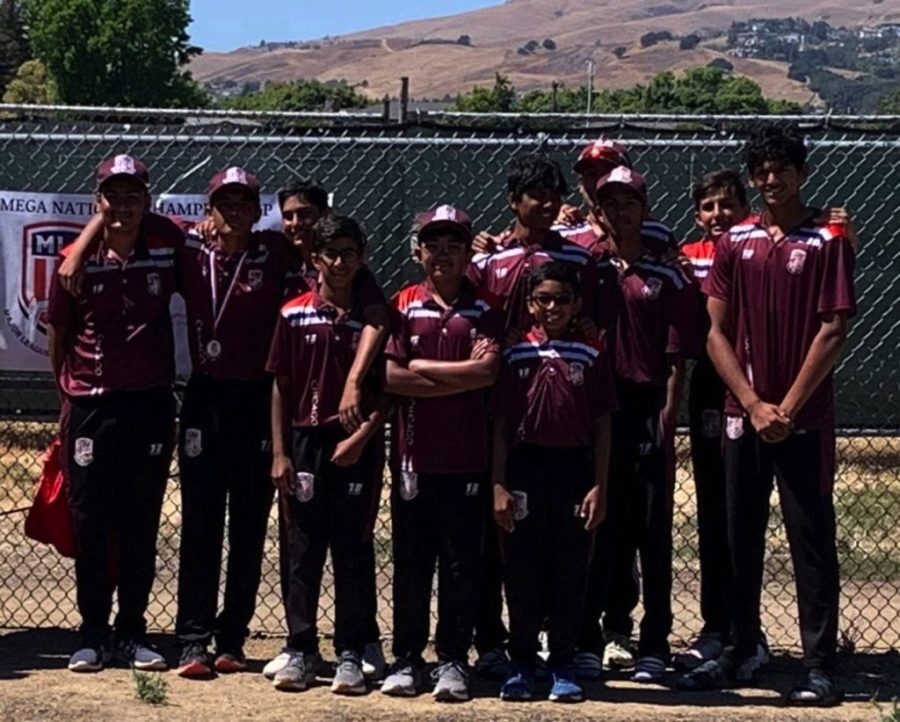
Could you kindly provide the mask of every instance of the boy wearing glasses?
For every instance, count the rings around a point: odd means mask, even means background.
[[[445,204],[418,217],[416,256],[427,278],[400,291],[394,299],[395,315],[393,332],[387,348],[386,391],[399,396],[392,434],[391,465],[393,488],[391,496],[394,565],[394,666],[382,686],[383,694],[413,697],[417,690],[429,628],[432,579],[436,559],[439,565],[439,597],[436,647],[439,661],[433,695],[438,701],[460,701],[469,699],[467,658],[478,606],[478,578],[486,516],[488,452],[485,389],[493,384],[499,368],[499,335],[502,321],[497,303],[464,276],[471,257],[472,231],[468,215]]]
[[[598,671],[605,644],[598,621],[602,612],[605,637],[626,647],[631,634],[631,613],[636,603],[632,580],[635,554],[640,553],[644,613],[633,680],[643,682],[661,681],[670,655],[668,639],[672,623],[671,594],[673,485],[664,465],[663,426],[673,427],[680,397],[685,355],[694,355],[699,345],[696,312],[696,291],[679,265],[662,260],[645,247],[640,229],[647,213],[647,190],[641,175],[622,165],[601,178],[596,187],[596,206],[610,235],[597,263],[606,286],[616,289],[616,309],[612,339],[619,410],[612,419],[614,447],[610,467],[609,521],[601,531],[605,542],[598,545],[579,650],[579,668]]]
[[[575,679],[572,666],[583,609],[595,527],[603,520],[606,510],[606,490],[610,443],[609,414],[617,404],[610,366],[603,342],[580,335],[574,322],[582,304],[578,273],[570,263],[543,264],[529,278],[528,310],[537,322],[524,337],[504,351],[501,375],[492,400],[494,415],[493,464],[494,518],[503,532],[504,578],[509,612],[511,669],[500,691],[503,700],[525,700],[533,698],[538,635],[546,613],[552,677],[550,701],[580,701],[584,692]]]
[[[364,384],[363,421],[352,433],[344,430],[339,418],[339,406],[346,379],[353,364],[365,321],[362,307],[352,293],[353,279],[364,263],[365,238],[357,223],[349,218],[332,215],[318,221],[313,229],[311,258],[319,273],[318,287],[285,303],[279,317],[266,368],[277,377],[272,396],[273,463],[272,476],[285,505],[282,541],[287,545],[283,590],[291,634],[287,646],[291,653],[288,663],[274,675],[275,689],[302,690],[314,679],[318,658],[317,621],[319,594],[326,553],[330,548],[333,562],[336,617],[334,642],[338,660],[331,691],[341,694],[364,694],[366,687],[361,658],[369,636],[370,597],[374,584],[373,524],[378,505],[383,459],[381,432],[383,418],[378,391],[369,383]]]

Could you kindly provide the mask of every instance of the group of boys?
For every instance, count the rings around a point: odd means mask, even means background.
[[[793,704],[826,705],[840,700],[832,674],[836,641],[838,588],[833,505],[834,431],[831,375],[854,311],[853,250],[844,227],[803,204],[799,193],[807,172],[805,146],[792,132],[767,128],[747,143],[745,163],[765,210],[751,216],[741,178],[730,170],[707,175],[695,186],[694,205],[702,240],[679,247],[668,228],[650,218],[647,185],[621,145],[602,139],[585,148],[575,167],[586,212],[562,204],[569,189],[557,163],[535,156],[516,159],[506,180],[513,225],[501,235],[475,234],[466,212],[445,204],[416,217],[414,253],[426,276],[386,301],[365,263],[366,239],[357,222],[329,210],[325,191],[305,183],[278,194],[285,234],[252,230],[260,217],[259,180],[242,168],[227,168],[210,180],[208,219],[192,228],[149,212],[148,170],[131,156],[114,156],[97,169],[98,214],[64,256],[50,302],[51,358],[63,401],[62,434],[77,545],[76,576],[83,642],[68,664],[75,671],[98,671],[109,657],[111,594],[119,588],[114,651],[139,669],[164,669],[166,660],[146,642],[143,616],[153,578],[156,536],[173,435],[173,339],[167,304],[176,291],[185,300],[192,367],[178,426],[183,515],[176,631],[182,646],[178,674],[197,678],[246,669],[243,644],[254,610],[273,484],[278,490],[281,587],[288,627],[286,648],[263,670],[278,690],[306,690],[321,663],[316,622],[326,551],[333,557],[336,661],[332,691],[365,693],[368,677],[383,677],[382,693],[410,697],[423,690],[433,570],[439,568],[433,697],[444,702],[470,698],[469,650],[474,640],[480,655],[475,670],[501,672],[503,700],[532,699],[542,671],[550,675],[549,700],[581,701],[583,679],[598,678],[603,667],[632,666],[635,682],[660,682],[671,664],[684,671],[678,688],[695,691],[751,682],[768,657],[759,611],[766,526],[773,475],[777,479],[797,580],[806,677],[787,697]],[[697,359],[688,400],[700,539],[702,632],[682,654],[670,655],[675,428],[687,358]],[[394,662],[387,671],[378,639],[373,532],[381,492],[385,420],[390,422]],[[229,552],[222,612],[216,616],[226,503],[229,511]],[[636,658],[630,647],[632,616],[640,595],[644,602]],[[501,618],[501,578],[508,611],[508,637]],[[547,632],[549,658],[538,656],[541,629]]]

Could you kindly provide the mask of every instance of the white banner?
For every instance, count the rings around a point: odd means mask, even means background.
[[[47,302],[59,251],[65,245],[75,239],[94,210],[94,196],[90,194],[54,194],[0,191],[0,245],[2,252],[0,267],[0,296],[3,302],[3,313],[0,319],[0,371],[49,371],[46,329]],[[160,213],[179,216],[188,220],[201,220],[205,213],[206,195],[164,195],[155,200],[155,209]],[[173,322],[175,327],[179,375],[185,375],[189,370],[184,333],[184,306],[179,296],[172,303]],[[280,229],[281,221],[275,195],[263,195],[263,217],[258,227]]]

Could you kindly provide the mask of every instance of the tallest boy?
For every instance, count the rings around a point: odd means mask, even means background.
[[[796,578],[801,637],[807,678],[789,693],[788,703],[803,705],[830,705],[840,700],[831,673],[836,649],[839,591],[833,498],[834,468],[834,415],[832,371],[846,340],[850,319],[856,308],[853,282],[854,254],[844,226],[816,223],[817,211],[804,205],[799,191],[807,177],[806,150],[802,140],[791,132],[771,127],[752,137],[744,152],[752,186],[760,193],[765,210],[734,227],[718,242],[712,271],[704,284],[712,326],[708,342],[709,355],[728,388],[724,448],[729,543],[733,570],[735,653],[702,665],[694,672],[699,687],[718,686],[729,679],[753,681],[754,651],[760,636],[760,603],[766,530],[773,475],[777,477],[780,500]]]

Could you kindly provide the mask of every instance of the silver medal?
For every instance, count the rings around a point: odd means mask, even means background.
[[[205,349],[208,356],[212,359],[217,359],[221,355],[222,349],[221,343],[218,340],[214,339],[209,341],[206,345]]]

